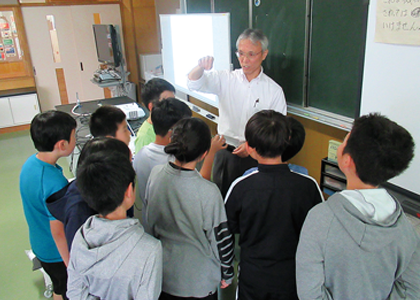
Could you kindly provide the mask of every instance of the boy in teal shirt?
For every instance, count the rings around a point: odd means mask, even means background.
[[[31,123],[30,133],[35,147],[39,152],[29,157],[22,168],[20,176],[20,189],[25,216],[28,224],[30,241],[32,249],[44,269],[51,278],[54,286],[54,293],[65,298],[67,276],[66,267],[69,257],[64,231],[63,224],[50,214],[46,206],[46,199],[52,194],[64,187],[68,183],[62,172],[62,168],[56,164],[58,158],[68,156],[73,152],[76,141],[75,132],[76,122],[69,114],[58,111],[48,111],[35,116]]]

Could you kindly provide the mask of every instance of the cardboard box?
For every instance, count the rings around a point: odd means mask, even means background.
[[[140,75],[142,79],[147,80],[151,79],[153,75],[154,76],[160,77],[162,74],[162,58],[161,54],[157,53],[153,54],[139,54],[140,66]]]

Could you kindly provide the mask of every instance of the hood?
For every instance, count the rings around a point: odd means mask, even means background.
[[[97,212],[88,206],[84,201],[77,187],[77,180],[74,180],[60,190],[50,196],[46,201],[48,209],[53,216],[58,220],[64,223],[66,228],[69,221],[69,212],[76,207],[82,208],[85,210],[83,213],[87,216],[95,215]],[[81,202],[84,204],[80,207]],[[78,211],[79,215],[81,212]]]
[[[65,212],[64,214],[66,203],[67,205],[67,199],[66,195],[71,185],[74,185],[73,181],[64,187],[47,198],[46,201],[47,207],[53,217],[62,222],[65,223]]]
[[[327,204],[330,208],[339,222],[355,242],[365,251],[376,251],[386,246],[396,240],[396,236],[402,236],[405,226],[397,226],[398,219],[406,217],[405,216],[402,211],[400,204],[394,199],[396,206],[395,211],[389,215],[385,220],[378,221],[364,215],[345,197],[339,193],[336,193],[326,201]]]
[[[119,267],[127,257],[144,234],[144,230],[137,219],[128,218],[121,220],[107,220],[96,215],[90,217],[81,228],[80,234],[77,238],[77,246],[75,238],[73,245],[72,254],[77,255],[77,259],[78,268],[82,274],[87,275],[97,272],[102,272],[106,269],[107,276],[112,277]],[[115,268],[109,268],[110,264],[115,265]],[[106,265],[103,266],[105,260]]]
[[[392,197],[385,189],[381,188],[374,189],[352,190],[345,190],[339,193],[342,195],[354,205],[363,215],[369,219],[371,219],[373,223],[383,222],[387,223],[389,218],[396,210],[396,201]]]

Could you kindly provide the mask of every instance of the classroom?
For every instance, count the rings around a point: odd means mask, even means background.
[[[415,7],[412,1],[346,0],[341,2],[318,0],[308,1],[202,0],[0,0],[0,7],[0,208],[1,221],[0,232],[0,256],[0,299],[45,299],[45,282],[41,272],[32,270],[32,264],[24,250],[30,250],[29,237],[19,190],[19,174],[25,160],[36,151],[29,135],[30,121],[38,113],[54,109],[83,114],[93,110],[83,102],[96,101],[93,105],[138,103],[135,113],[142,116],[128,124],[136,132],[149,115],[148,110],[144,108],[140,94],[151,74],[161,76],[166,66],[153,65],[154,70],[146,70],[146,60],[156,56],[164,59],[164,46],[161,15],[202,14],[228,14],[230,32],[224,33],[230,38],[228,51],[231,68],[240,68],[236,54],[236,38],[247,27],[262,29],[270,41],[268,56],[262,65],[265,73],[282,86],[287,103],[287,114],[299,121],[305,127],[306,137],[303,149],[288,162],[304,167],[319,185],[326,200],[333,192],[345,189],[346,180],[325,171],[328,166],[338,170],[338,164],[328,160],[332,145],[340,145],[350,131],[355,118],[373,112],[380,112],[408,130],[416,143],[420,146],[420,133],[418,129],[419,61],[420,48],[419,21],[414,19],[408,28],[403,18]],[[397,198],[416,231],[420,235],[420,186],[417,179],[420,168],[420,147],[416,146],[414,159],[407,170],[384,185],[391,195]],[[210,128],[212,136],[218,133],[219,108],[175,85],[176,96],[191,108],[193,116],[202,119]],[[121,49],[111,49],[118,54],[111,57],[114,69],[106,70],[101,67],[109,58],[101,58],[98,43],[100,30],[105,30]],[[73,178],[77,159],[82,147],[76,147],[75,155],[72,159],[61,158],[58,162],[67,178]],[[219,300],[235,299],[236,280],[228,289],[219,293]],[[78,134],[84,144],[89,138],[85,127]]]

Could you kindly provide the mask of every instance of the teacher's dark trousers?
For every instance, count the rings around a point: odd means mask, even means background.
[[[245,171],[249,169],[258,165],[258,162],[249,156],[245,158],[241,158],[236,155],[232,154],[234,147],[229,145],[228,148],[218,151],[215,156],[214,163],[213,167],[212,180],[219,188],[221,192],[224,200],[230,186],[235,179],[243,175]]]

